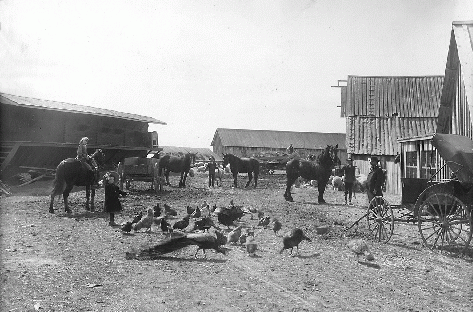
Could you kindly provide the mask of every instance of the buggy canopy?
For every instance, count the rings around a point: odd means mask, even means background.
[[[454,171],[460,181],[464,183],[473,182],[473,142],[469,137],[451,134],[443,134],[437,133],[433,138],[433,144],[438,151],[441,157],[445,160],[452,171]]]

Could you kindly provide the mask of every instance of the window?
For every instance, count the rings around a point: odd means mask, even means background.
[[[406,154],[406,178],[417,178],[417,151],[407,151]]]
[[[436,157],[434,151],[430,150],[423,150],[425,151],[421,151],[421,157],[420,172],[421,178],[425,178],[429,179],[436,171]]]

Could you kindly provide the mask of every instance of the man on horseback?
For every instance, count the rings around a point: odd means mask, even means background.
[[[95,181],[94,186],[98,188],[98,168],[97,164],[94,159],[89,156],[87,152],[87,145],[89,141],[89,137],[84,137],[80,140],[79,145],[77,151],[77,155],[76,159],[78,159],[87,170],[87,171],[91,171],[92,173],[95,177]]]

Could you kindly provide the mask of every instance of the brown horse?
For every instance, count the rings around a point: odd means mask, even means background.
[[[169,180],[169,174],[171,171],[177,173],[181,173],[179,187],[185,187],[186,178],[189,173],[191,166],[192,160],[196,155],[193,153],[186,153],[183,157],[179,157],[168,155],[160,156],[159,159],[158,174],[161,178],[164,169],[164,174],[166,181],[166,185],[170,185]]]
[[[338,144],[334,146],[327,145],[323,152],[318,156],[315,162],[306,160],[296,159],[289,160],[286,166],[286,173],[287,179],[286,190],[283,197],[288,201],[293,201],[290,189],[298,177],[301,177],[308,180],[317,180],[318,184],[318,203],[325,203],[323,196],[324,192],[334,166],[340,164],[340,160],[338,157]]]
[[[248,187],[252,180],[254,173],[254,188],[258,187],[257,186],[257,181],[259,173],[259,169],[260,165],[258,160],[254,158],[240,158],[232,154],[223,154],[223,166],[225,167],[230,163],[230,169],[232,173],[234,180],[234,187],[237,187],[237,179],[238,173],[248,173],[248,177],[249,179],[245,187]]]
[[[68,196],[74,186],[86,186],[86,210],[89,210],[89,198],[90,200],[90,210],[94,211],[94,205],[95,189],[90,186],[94,185],[98,180],[97,176],[93,171],[89,170],[82,164],[80,160],[73,158],[69,158],[62,161],[57,167],[54,182],[54,186],[50,196],[51,197],[49,211],[50,213],[54,213],[53,203],[54,205],[54,197],[62,193],[66,212],[71,214],[71,211],[68,206]],[[93,158],[99,167],[103,166],[105,156],[104,155],[101,149],[97,149],[90,157]]]

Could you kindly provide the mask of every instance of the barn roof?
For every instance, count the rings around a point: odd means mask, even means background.
[[[187,147],[167,146],[160,146],[160,148],[162,148],[161,154],[170,154],[176,156],[183,155],[187,153],[195,153],[196,155],[196,160],[209,160],[210,156],[214,157],[216,161],[223,161],[222,157],[214,153],[211,149],[207,148],[195,148]],[[155,152],[150,152],[153,153]]]
[[[443,83],[443,76],[348,76],[347,86],[342,88],[342,117],[347,117],[347,135],[348,153],[359,154],[396,155],[399,150],[399,144],[398,139],[409,137],[423,137],[435,133]]]
[[[218,136],[221,141],[221,145],[226,146],[253,147],[274,148],[284,148],[292,144],[294,148],[321,149],[325,148],[328,145],[334,145],[338,144],[339,149],[346,149],[345,140],[346,136],[345,133],[330,133],[308,132],[277,131],[269,130],[227,129],[229,128],[218,128],[215,133],[211,144],[213,147]]]
[[[88,106],[67,103],[26,97],[8,94],[4,93],[0,93],[0,103],[9,105],[13,105],[23,107],[59,111],[71,113],[88,114],[121,119],[165,125],[166,123],[151,117],[142,116],[140,115],[121,112]]]
[[[451,109],[452,100],[456,93],[456,81],[460,75],[464,86],[469,109],[469,117],[473,122],[473,21],[465,21],[463,22],[453,22],[452,26],[450,42],[445,72],[445,81],[442,92],[441,105],[440,109],[442,113],[439,115],[438,132],[447,133],[452,118]]]

